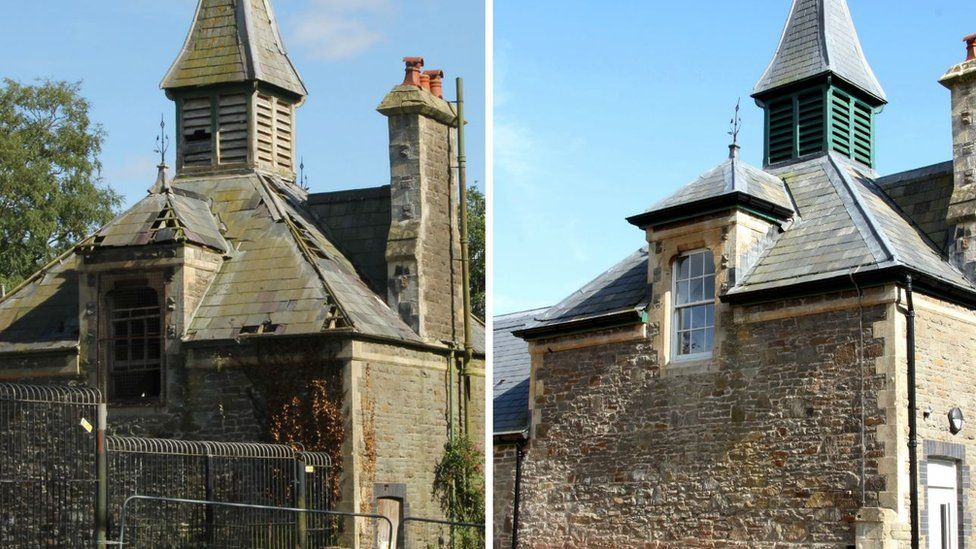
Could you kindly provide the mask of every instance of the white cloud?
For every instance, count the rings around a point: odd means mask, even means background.
[[[396,9],[389,0],[307,0],[305,9],[291,20],[293,29],[289,34],[296,46],[306,51],[311,57],[334,61],[350,59],[368,50],[388,37],[384,30]]]

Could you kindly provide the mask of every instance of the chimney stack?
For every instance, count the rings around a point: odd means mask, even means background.
[[[976,34],[965,37],[967,60],[950,68],[939,82],[951,91],[954,176],[953,192],[946,219],[954,232],[949,248],[950,258],[972,281],[976,282],[976,125],[973,120],[976,115]]]
[[[457,115],[454,107],[441,98],[442,72],[428,71],[421,75],[422,58],[406,58],[407,76],[403,85],[393,87],[376,110],[388,117],[391,200],[391,222],[386,251],[388,304],[422,337],[431,342],[459,341],[463,331],[460,250],[460,236],[457,224],[458,190],[455,167]]]

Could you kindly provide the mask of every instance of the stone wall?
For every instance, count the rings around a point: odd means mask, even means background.
[[[513,528],[513,513],[517,444],[509,442],[496,442],[493,446],[493,507],[492,511],[493,545],[494,549],[507,549],[511,547]]]
[[[524,468],[521,538],[525,547],[718,547],[846,547],[855,543],[855,517],[862,507],[877,508],[888,481],[880,469],[885,446],[878,432],[890,418],[878,395],[890,382],[881,365],[891,312],[881,289],[859,300],[854,292],[723,311],[720,325],[725,329],[715,360],[692,370],[664,366],[661,350],[651,346],[656,334],[632,328],[533,343],[532,440]]]
[[[976,463],[976,443],[973,426],[967,424],[961,432],[955,435],[950,432],[947,414],[953,407],[959,407],[967,420],[976,417],[976,346],[972,345],[976,337],[976,312],[915,293],[916,308],[917,392],[919,439],[920,498],[922,536],[922,546],[928,546],[928,511],[926,493],[926,465],[929,458],[942,458],[957,461],[962,475],[960,480],[962,508],[965,512],[963,543],[959,547],[973,547],[976,543],[972,527],[973,507],[976,503],[976,490],[969,478],[969,472]]]
[[[358,488],[357,511],[371,513],[376,512],[376,497],[384,493],[404,496],[404,515],[443,519],[444,514],[432,493],[435,466],[440,459],[448,436],[448,355],[368,343],[355,343],[353,350],[353,369],[356,379],[352,399],[359,409],[356,419],[355,447],[351,449],[357,460]],[[469,418],[471,429],[470,438],[479,443],[484,439],[484,413],[485,389],[484,363],[476,362],[472,367]],[[455,429],[460,430],[459,385],[455,374],[453,386]],[[407,543],[417,543],[413,532],[408,531]],[[428,535],[432,529],[411,527]]]

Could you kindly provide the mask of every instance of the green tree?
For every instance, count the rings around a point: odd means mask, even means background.
[[[0,282],[9,289],[111,219],[122,198],[101,183],[99,157],[104,136],[103,129],[89,119],[90,104],[80,94],[80,84],[55,81],[42,81],[34,85],[25,85],[5,78],[0,87]]]
[[[469,278],[470,282],[472,311],[477,318],[485,319],[485,287],[486,283],[485,264],[486,260],[485,251],[485,195],[475,187],[470,187],[467,196],[468,231],[470,266]]]
[[[484,465],[485,457],[480,445],[461,435],[445,443],[443,455],[435,467],[432,494],[438,501],[442,510],[451,521],[475,524],[485,524],[485,486]],[[447,546],[456,549],[468,549],[484,547],[484,539],[482,530],[471,527],[456,527],[452,533],[452,542]]]

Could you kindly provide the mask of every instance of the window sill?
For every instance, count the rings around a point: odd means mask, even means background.
[[[675,358],[671,358],[662,371],[662,375],[686,375],[691,374],[706,373],[714,370],[716,365],[713,354],[702,354]]]

